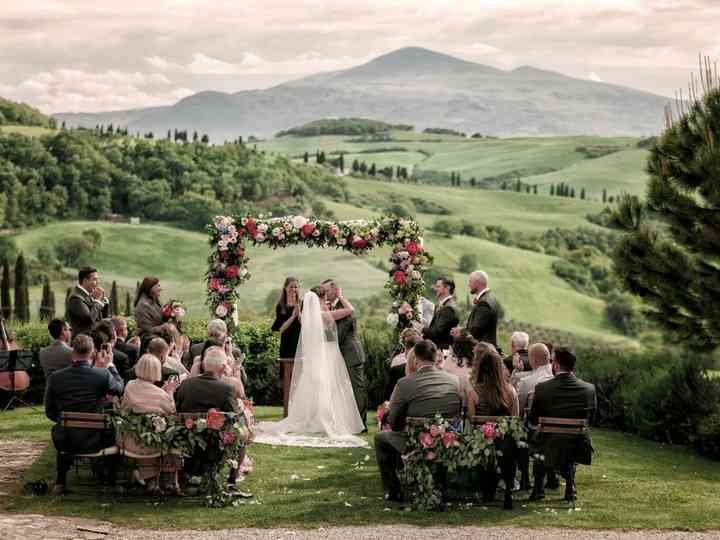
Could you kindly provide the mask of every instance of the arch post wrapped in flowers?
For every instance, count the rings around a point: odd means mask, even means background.
[[[424,291],[423,273],[432,262],[432,258],[424,249],[420,226],[412,220],[387,218],[374,220],[358,220],[335,222],[297,216],[270,218],[247,216],[217,216],[208,229],[211,251],[208,261],[207,282],[207,302],[213,315],[224,320],[233,327],[237,322],[237,302],[239,298],[238,288],[252,277],[248,269],[249,257],[247,251],[247,246],[264,245],[275,249],[304,244],[308,247],[341,249],[357,255],[363,255],[378,247],[392,246],[391,262],[392,266],[386,288],[394,300],[387,320],[398,332],[419,319],[418,302]]]

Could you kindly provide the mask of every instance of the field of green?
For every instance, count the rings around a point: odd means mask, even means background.
[[[354,159],[382,167],[390,165],[410,167],[415,165],[419,171],[459,172],[466,181],[473,177],[478,180],[518,171],[527,184],[538,184],[546,194],[551,183],[565,182],[575,187],[577,196],[581,188],[586,188],[589,198],[599,199],[604,188],[610,195],[625,192],[641,194],[644,189],[646,150],[637,149],[638,138],[582,136],[492,139],[470,139],[453,136],[440,136],[403,132],[391,132],[391,141],[365,142],[347,142],[358,138],[350,136],[285,137],[263,141],[257,145],[260,149],[289,155],[298,158],[306,152],[312,154],[321,149],[330,157],[330,152],[346,151],[345,163],[348,168]],[[576,148],[598,145],[621,147],[618,152],[599,158],[589,159]]]
[[[38,136],[51,133],[54,131],[46,127],[33,126],[11,125],[0,125],[0,132],[7,133],[17,133],[28,136]]]

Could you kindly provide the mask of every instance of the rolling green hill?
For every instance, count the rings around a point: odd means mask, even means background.
[[[390,133],[391,141],[357,142],[361,138],[346,136],[286,137],[272,139],[258,143],[258,148],[299,158],[307,151],[312,157],[317,150],[323,150],[329,158],[338,152],[345,152],[345,166],[349,168],[355,159],[382,167],[393,165],[414,168],[416,176],[431,171],[460,173],[466,182],[473,177],[479,182],[486,180],[499,187],[504,177],[511,186],[515,178],[521,178],[524,183],[537,184],[541,192],[548,194],[551,185],[563,182],[575,188],[579,197],[580,188],[586,188],[589,198],[599,200],[603,189],[610,195],[616,195],[623,191],[639,195],[644,191],[647,150],[637,148],[638,138],[620,137],[592,137],[588,136],[488,139],[474,139],[395,131]],[[595,145],[617,147],[618,151],[606,156],[591,159],[577,149]]]
[[[103,286],[108,290],[113,279],[130,291],[146,274],[160,277],[164,291],[163,299],[177,298],[186,302],[191,318],[206,317],[204,277],[208,248],[205,235],[160,225],[134,225],[97,222],[67,222],[32,229],[17,236],[18,247],[33,257],[40,246],[50,244],[59,234],[78,235],[81,231],[91,227],[102,232],[102,245],[94,259],[101,273]],[[489,272],[492,286],[505,309],[508,318],[610,341],[626,340],[612,330],[603,318],[601,301],[582,295],[554,274],[551,268],[554,257],[503,246],[475,238],[459,236],[449,239],[428,233],[426,237],[427,247],[441,267],[456,269],[460,256],[469,252],[477,254],[481,267]],[[351,299],[363,299],[383,292],[386,275],[373,264],[387,259],[388,249],[379,250],[364,258],[329,250],[322,252],[301,247],[275,251],[265,248],[252,248],[250,268],[253,278],[243,289],[241,312],[247,316],[266,312],[265,301],[270,291],[278,289],[287,275],[296,275],[305,289],[328,277],[337,277]],[[467,294],[466,276],[455,270],[453,276],[458,285],[457,297],[464,302]],[[60,306],[66,287],[72,285],[70,281],[53,283]],[[340,218],[349,219],[358,216],[338,205],[334,208]],[[32,314],[36,313],[41,289],[31,290]]]
[[[54,130],[50,128],[38,126],[9,125],[8,125],[0,125],[0,133],[16,133],[30,137],[39,136],[49,134],[54,132]]]

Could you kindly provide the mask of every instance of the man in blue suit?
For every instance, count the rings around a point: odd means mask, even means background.
[[[62,412],[99,412],[107,395],[120,396],[124,390],[122,382],[112,376],[107,367],[112,361],[112,350],[95,351],[93,340],[88,335],[80,334],[73,339],[72,362],[70,366],[52,373],[47,382],[45,396],[45,411],[48,418],[56,423],[52,430],[52,438],[57,451],[57,476],[54,494],[65,494],[66,474],[72,464],[72,458],[69,454],[96,452],[115,443],[113,432],[79,428],[65,428],[58,423]],[[113,482],[114,470],[111,466],[110,482]]]

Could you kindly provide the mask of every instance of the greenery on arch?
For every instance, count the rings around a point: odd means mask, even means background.
[[[297,216],[270,218],[247,216],[217,216],[208,229],[211,252],[208,259],[207,284],[207,302],[213,314],[231,324],[237,324],[237,303],[240,298],[239,287],[252,277],[248,269],[249,258],[247,246],[264,245],[275,249],[304,244],[309,247],[341,249],[357,255],[362,255],[378,247],[389,246],[393,248],[391,259],[392,267],[385,287],[393,299],[392,309],[386,320],[399,331],[421,317],[416,307],[425,287],[422,275],[432,262],[432,257],[423,249],[422,228],[412,220],[392,218],[335,222]]]

